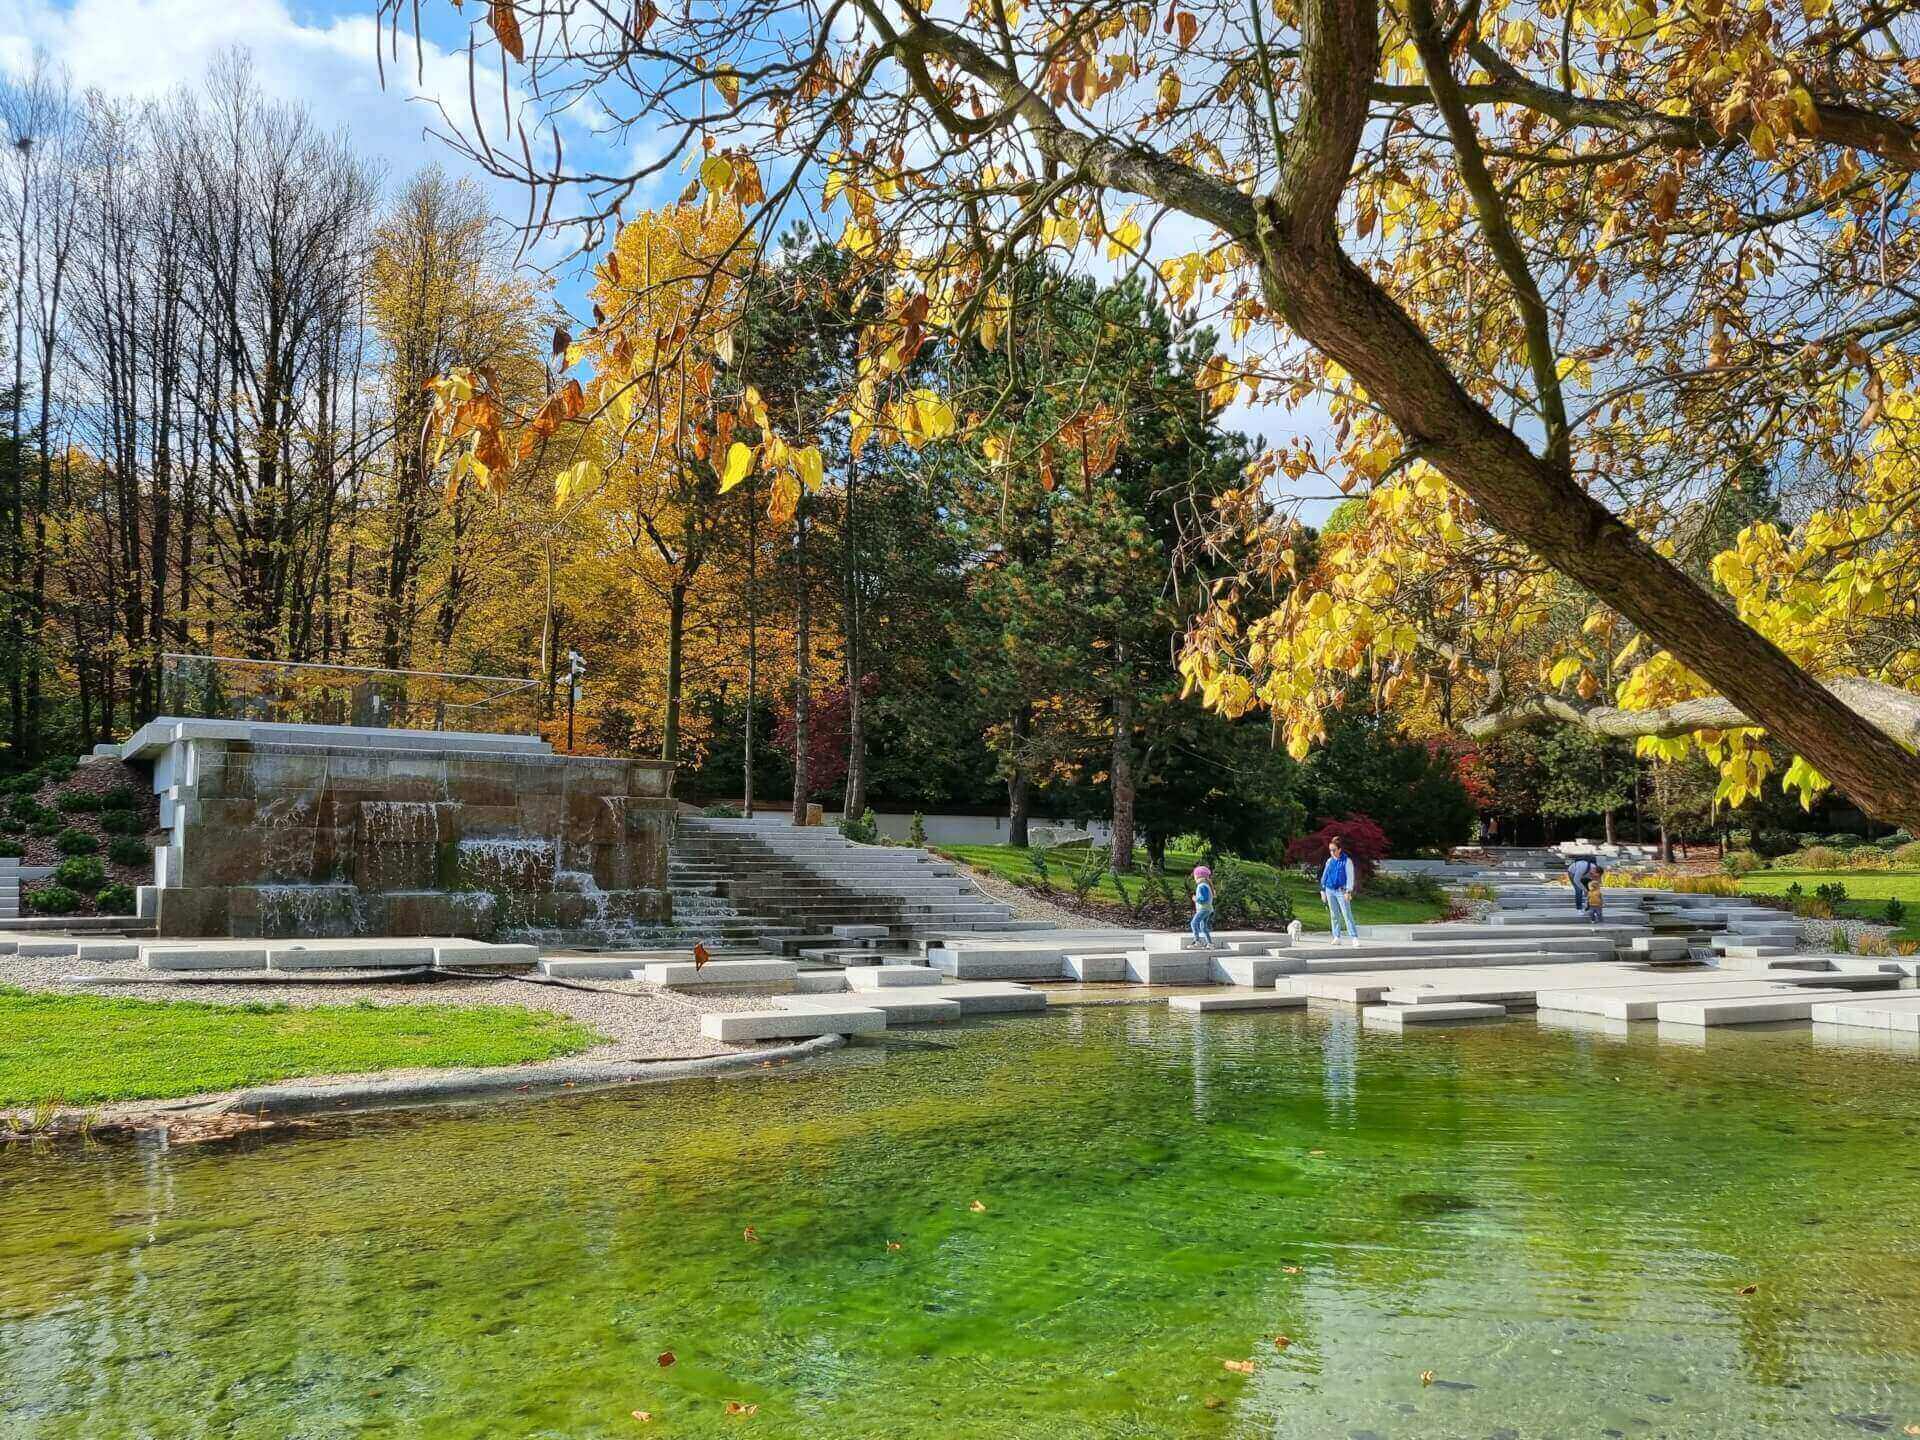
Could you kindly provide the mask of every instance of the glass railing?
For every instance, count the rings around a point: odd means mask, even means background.
[[[180,717],[494,734],[535,735],[540,727],[539,681],[532,679],[167,653],[163,655],[161,714]]]

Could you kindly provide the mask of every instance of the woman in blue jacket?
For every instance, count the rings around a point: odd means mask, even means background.
[[[1351,901],[1355,877],[1355,868],[1351,859],[1346,855],[1342,838],[1335,837],[1328,842],[1329,857],[1323,867],[1320,883],[1323,897],[1329,911],[1333,936],[1336,941],[1341,937],[1343,924],[1348,941],[1357,948],[1359,941],[1352,914]]]

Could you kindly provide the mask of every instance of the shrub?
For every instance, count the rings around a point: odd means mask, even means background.
[[[1832,919],[1834,914],[1833,905],[1827,900],[1809,897],[1796,899],[1792,905],[1793,913],[1803,918],[1824,919]]]
[[[1285,849],[1288,863],[1301,864],[1316,876],[1327,857],[1327,846],[1336,835],[1344,840],[1347,854],[1355,863],[1361,879],[1370,878],[1379,860],[1388,854],[1389,847],[1386,835],[1379,825],[1366,815],[1352,814],[1339,821],[1323,817],[1319,828],[1290,842]]]
[[[1445,903],[1445,890],[1434,877],[1424,874],[1399,875],[1381,872],[1374,875],[1367,885],[1367,893],[1375,897],[1425,901],[1437,905]]]
[[[876,814],[869,806],[858,818],[842,818],[838,828],[843,837],[854,843],[872,845],[878,841],[878,826]]]
[[[101,797],[95,793],[83,791],[67,791],[59,794],[55,799],[55,805],[62,813],[93,813],[101,809]]]
[[[1816,844],[1808,846],[1789,857],[1792,867],[1811,870],[1824,870],[1846,868],[1847,858],[1840,850],[1824,845]]]
[[[17,794],[9,800],[8,811],[13,817],[23,822],[30,824],[47,818],[52,812],[41,805],[28,794]]]
[[[1077,900],[1084,903],[1108,868],[1108,855],[1106,851],[1089,849],[1086,858],[1078,868],[1069,871],[1069,884]]]
[[[1495,887],[1481,882],[1471,882],[1463,886],[1462,891],[1464,898],[1477,901],[1494,901],[1498,899],[1498,892]]]
[[[107,810],[135,809],[137,797],[135,790],[129,785],[123,782],[114,785],[100,795],[101,807]]]
[[[1892,861],[1889,854],[1871,845],[1860,845],[1849,852],[1849,868],[1860,870],[1886,870],[1892,868]]]
[[[1908,841],[1897,847],[1892,853],[1892,857],[1897,864],[1902,867],[1920,868],[1920,841]]]
[[[36,913],[50,915],[67,915],[77,910],[82,902],[82,897],[71,890],[59,885],[49,885],[27,892],[23,898],[26,907]]]
[[[144,818],[133,810],[111,810],[101,814],[97,822],[99,829],[105,834],[112,836],[133,836],[145,833],[147,827]]]
[[[24,856],[26,849],[24,842],[10,838],[0,838],[0,857],[13,858]]]
[[[136,838],[120,836],[110,840],[108,844],[108,855],[114,864],[126,866],[149,866],[152,862],[152,847],[142,840]]]
[[[1225,927],[1282,928],[1295,917],[1291,900],[1270,872],[1250,866],[1231,857],[1220,857],[1214,878],[1216,924]]]
[[[1849,849],[1861,844],[1861,837],[1847,832],[1835,832],[1824,837],[1826,844],[1843,849]]]
[[[133,915],[136,909],[136,896],[133,887],[122,883],[114,883],[101,888],[95,896],[95,907],[99,913],[109,915]]]
[[[1851,949],[1851,942],[1848,932],[1840,926],[1836,926],[1830,933],[1829,940],[1829,948],[1833,953],[1842,954],[1849,953]]]
[[[38,820],[29,825],[28,830],[31,835],[44,838],[54,836],[62,832],[64,828],[59,817],[50,815],[46,818]]]
[[[1897,927],[1903,925],[1908,906],[1900,898],[1894,897],[1887,900],[1883,908],[1882,915],[1885,923]]]
[[[1863,956],[1886,956],[1891,954],[1891,947],[1885,937],[1868,934],[1861,937],[1857,945],[1857,953]]]
[[[1727,875],[1738,876],[1752,873],[1766,868],[1766,859],[1752,849],[1731,850],[1722,858],[1721,868]]]
[[[912,814],[908,839],[908,843],[915,847],[924,847],[927,842],[927,835],[924,815],[917,810]]]
[[[704,807],[701,812],[702,816],[708,818],[714,818],[733,819],[742,818],[740,810],[731,804],[723,803],[714,803]]]
[[[88,832],[75,828],[69,827],[58,832],[54,839],[55,846],[62,855],[71,856],[93,855],[100,849],[98,839]]]
[[[1816,897],[1836,906],[1848,898],[1847,886],[1842,882],[1835,881],[1818,885],[1814,892]]]
[[[57,884],[90,895],[99,889],[107,881],[104,865],[99,859],[88,856],[76,856],[62,861],[55,869],[53,878]]]
[[[1751,848],[1766,857],[1773,858],[1788,854],[1796,848],[1797,843],[1792,833],[1778,829],[1762,829],[1753,832]]]

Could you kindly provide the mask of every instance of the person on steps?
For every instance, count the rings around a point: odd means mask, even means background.
[[[1343,927],[1350,944],[1357,948],[1359,941],[1352,914],[1351,900],[1354,887],[1355,869],[1353,862],[1346,854],[1343,839],[1337,836],[1328,841],[1329,856],[1323,867],[1320,884],[1323,898],[1329,910],[1333,937],[1337,944]]]
[[[1581,856],[1575,858],[1568,866],[1567,872],[1573,889],[1574,907],[1577,912],[1585,912],[1588,907],[1588,892],[1591,885],[1597,883],[1598,877],[1604,874],[1604,868],[1597,857]]]
[[[1604,870],[1596,863],[1587,879],[1585,897],[1587,917],[1591,923],[1597,925],[1603,923],[1603,884]]]
[[[1195,947],[1213,948],[1211,921],[1214,908],[1214,894],[1209,866],[1201,865],[1195,867],[1192,874],[1195,885],[1193,897],[1193,912],[1190,922],[1190,931]]]

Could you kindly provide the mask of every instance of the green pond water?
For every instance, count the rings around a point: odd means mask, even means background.
[[[1155,1007],[1084,1007],[866,1042],[823,1061],[709,1082],[331,1122],[325,1129],[219,1148],[0,1151],[0,1436],[41,1437],[1186,1437],[1848,1436],[1920,1425],[1920,1059],[1791,1034],[1714,1033],[1705,1045],[1554,1031],[1531,1022],[1402,1038],[1363,1031],[1348,1011],[1190,1018]]]

